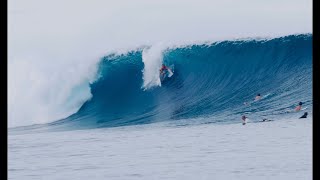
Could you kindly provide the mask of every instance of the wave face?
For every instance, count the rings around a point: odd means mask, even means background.
[[[78,112],[66,118],[46,125],[53,127],[65,127],[78,129],[85,128],[110,127],[150,123],[162,121],[178,122],[181,120],[200,123],[231,122],[239,122],[242,114],[247,114],[252,119],[260,120],[261,117],[274,117],[283,116],[282,112],[288,108],[294,108],[300,101],[304,102],[304,106],[308,106],[308,111],[311,112],[312,106],[312,34],[294,35],[271,39],[254,39],[216,42],[212,44],[193,45],[175,48],[149,47],[142,50],[131,51],[124,55],[118,55],[112,54],[102,58],[98,70],[100,78],[91,85],[92,98],[83,105]],[[157,75],[162,62],[168,65],[174,65],[174,75],[163,82],[160,82]],[[258,92],[262,95],[262,99],[249,105],[243,105],[244,102],[252,101]]]

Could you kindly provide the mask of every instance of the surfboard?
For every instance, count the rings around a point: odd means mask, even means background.
[[[270,119],[267,119],[259,121],[260,122],[266,122],[275,121]]]
[[[263,99],[264,99],[271,95],[271,93],[267,93],[266,95],[262,96],[260,100]]]
[[[168,77],[170,77],[174,74],[173,73],[169,68],[168,70]]]
[[[305,110],[309,107],[307,106],[300,109],[302,110],[299,111]]]
[[[174,73],[174,64],[173,64],[168,67],[171,69],[168,69],[169,74],[168,77],[171,77]]]
[[[171,69],[167,69],[164,73],[160,75],[160,80],[163,81],[168,77],[169,78],[173,76],[174,72],[174,65],[170,65],[169,68]]]

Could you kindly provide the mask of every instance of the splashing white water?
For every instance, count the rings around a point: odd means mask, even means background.
[[[152,88],[152,87],[161,86],[161,83],[159,75],[159,70],[161,66],[163,59],[163,52],[165,49],[165,47],[162,42],[157,44],[152,46],[152,47],[144,49],[142,55],[142,59],[144,64],[143,75],[143,84],[142,88],[145,90]]]
[[[91,83],[95,80],[96,68],[96,64],[79,60],[78,64],[71,62],[67,63],[57,60],[53,63],[49,63],[45,61],[37,61],[38,58],[24,58],[13,61],[9,61],[8,72],[8,117],[10,120],[7,126],[11,127],[35,124],[40,124],[50,122],[64,118],[78,111],[84,102],[88,100],[92,97],[90,90],[89,83]]]

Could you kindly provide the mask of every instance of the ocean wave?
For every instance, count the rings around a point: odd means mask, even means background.
[[[301,101],[311,109],[312,101],[312,34],[302,34],[270,39],[260,39],[232,40],[201,44],[196,44],[184,46],[168,47],[162,44],[146,47],[123,54],[110,54],[102,58],[98,66],[98,79],[90,85],[92,97],[84,103],[76,113],[66,118],[44,125],[48,127],[59,127],[76,129],[87,128],[110,127],[129,125],[144,124],[162,121],[174,122],[179,120],[198,119],[198,123],[219,122],[233,122],[238,121],[242,114],[248,114],[255,119],[267,116],[271,117],[281,116],[284,109],[292,108]],[[174,67],[174,75],[161,83],[159,76],[159,69],[162,63]],[[257,93],[261,94],[263,98],[257,102],[252,101]],[[243,102],[253,102],[244,106]]]

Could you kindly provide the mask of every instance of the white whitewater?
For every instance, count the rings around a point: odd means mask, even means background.
[[[163,51],[165,50],[165,46],[161,43],[158,43],[149,48],[145,48],[142,53],[142,60],[144,64],[143,75],[143,84],[142,88],[146,90],[152,88],[152,87],[161,86],[161,82],[159,74],[159,71],[161,67],[163,59]]]

